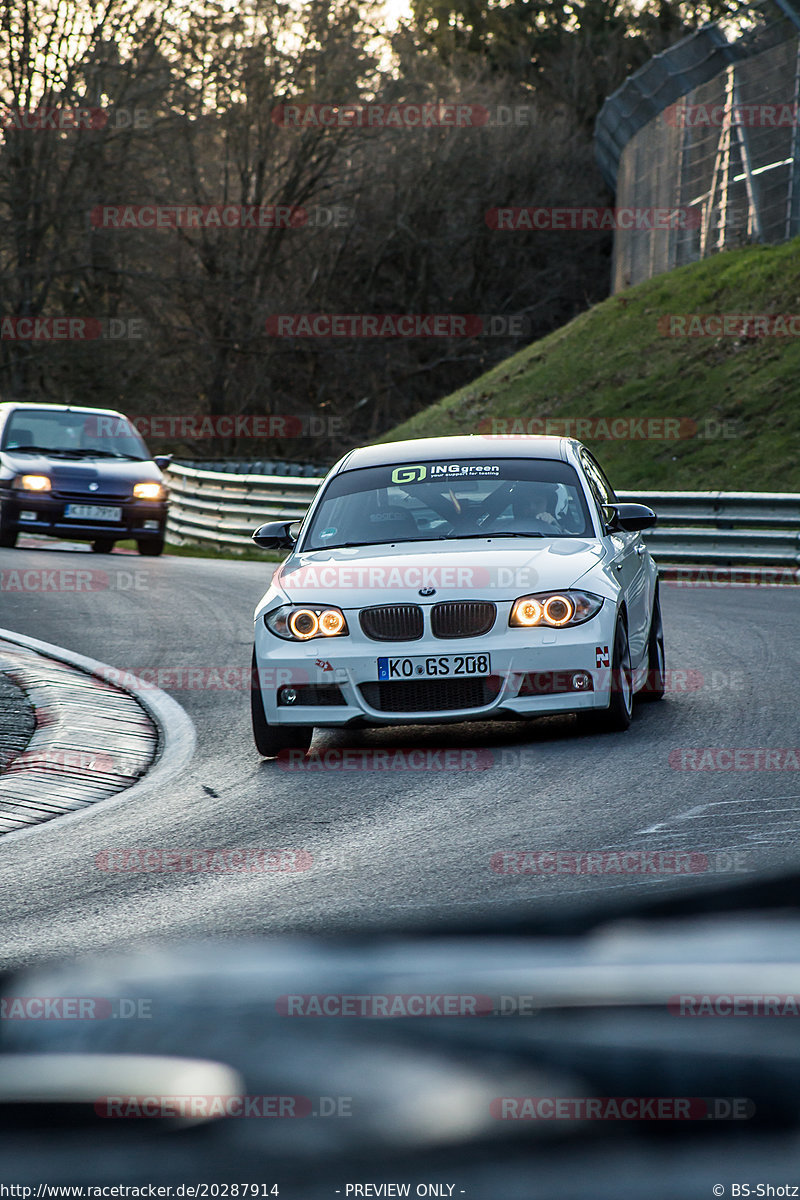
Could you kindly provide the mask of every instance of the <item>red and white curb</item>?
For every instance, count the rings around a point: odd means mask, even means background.
[[[119,670],[68,650],[0,628],[0,669],[23,689],[34,708],[37,725],[25,750],[14,758],[0,777],[0,834],[9,834],[67,814],[77,814],[97,802],[123,793],[127,799],[145,789],[161,786],[189,763],[197,741],[194,726],[184,709],[162,691],[145,684],[139,687],[134,676],[126,675],[126,687],[118,686]]]

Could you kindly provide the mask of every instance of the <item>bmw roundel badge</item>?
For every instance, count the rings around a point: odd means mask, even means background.
[[[436,594],[436,589],[431,587],[420,588],[418,594],[424,597],[431,596]]]

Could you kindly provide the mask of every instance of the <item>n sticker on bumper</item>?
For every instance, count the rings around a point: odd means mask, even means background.
[[[596,646],[596,668],[606,667],[610,667],[608,646]]]

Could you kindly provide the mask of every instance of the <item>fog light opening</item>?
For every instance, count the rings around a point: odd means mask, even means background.
[[[588,690],[591,686],[591,678],[588,673],[580,671],[582,672],[575,672],[572,676],[571,682],[574,690],[579,691]]]
[[[279,704],[286,705],[292,705],[296,703],[298,699],[298,692],[294,687],[288,686],[280,687],[278,695]]]

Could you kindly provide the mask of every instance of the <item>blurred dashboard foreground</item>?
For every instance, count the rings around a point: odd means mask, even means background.
[[[418,1195],[524,1200],[532,1197],[699,1200],[718,1195],[793,1195],[756,1189],[800,1186],[800,995],[798,877],[791,876],[695,899],[665,900],[588,918],[446,931],[320,940],[307,938],[152,946],[126,955],[52,964],[3,980],[0,1141],[5,1180],[28,1186],[146,1184],[171,1186],[224,1185],[204,1194],[296,1197]]]

